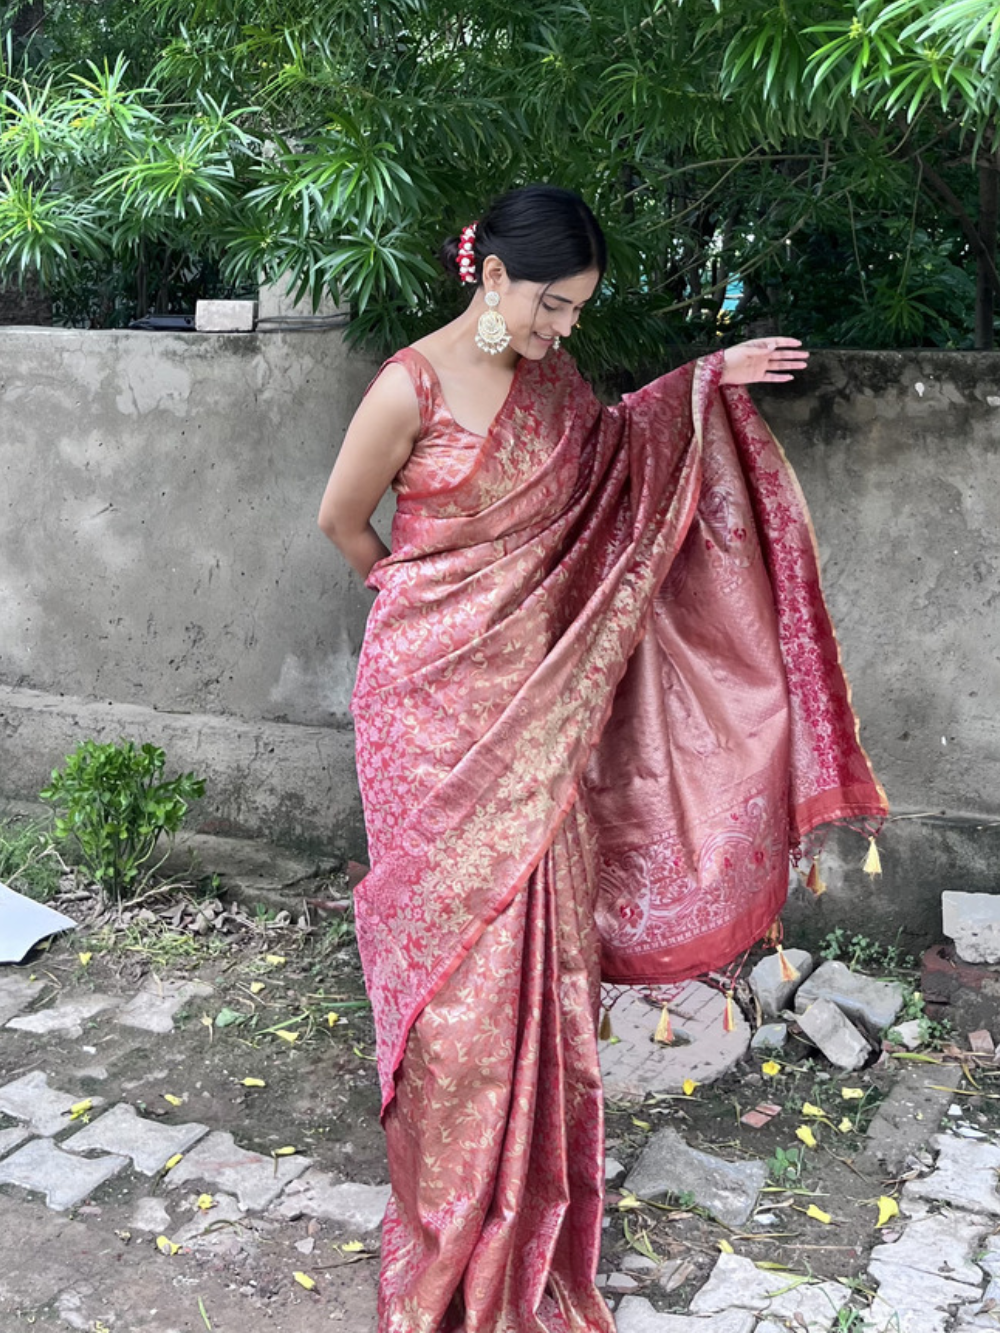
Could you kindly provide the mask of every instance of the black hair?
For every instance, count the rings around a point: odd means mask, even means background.
[[[501,259],[511,280],[536,282],[549,284],[594,269],[603,275],[607,265],[607,245],[602,229],[587,203],[576,192],[549,185],[531,185],[510,191],[494,201],[477,225],[474,244],[475,275],[477,284],[482,281],[482,262],[491,254]],[[447,272],[461,280],[458,262],[459,237],[452,237],[440,248],[439,257]]]

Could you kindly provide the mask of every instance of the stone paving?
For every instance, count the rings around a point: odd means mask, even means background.
[[[641,1292],[653,1277],[665,1292],[683,1284],[691,1270],[677,1258],[659,1265],[637,1253],[622,1257],[621,1271],[602,1276],[621,1333],[847,1333],[859,1317],[870,1333],[1000,1333],[1000,1145],[963,1120],[963,1107],[953,1107],[945,1118],[950,1130],[931,1136],[926,1175],[912,1172],[900,1196],[900,1217],[871,1253],[865,1286],[875,1293],[868,1303],[843,1283],[763,1270],[741,1254],[722,1253],[684,1313],[661,1314]],[[0,1185],[16,1185],[36,1197],[35,1211],[101,1213],[86,1202],[104,1183],[130,1175],[145,1177],[144,1194],[132,1204],[134,1229],[166,1238],[168,1243],[223,1258],[254,1242],[262,1227],[305,1219],[330,1220],[369,1236],[378,1230],[389,1188],[339,1181],[301,1155],[267,1155],[242,1148],[234,1135],[194,1121],[163,1125],[128,1102],[89,1096],[80,1086],[86,1059],[80,1065],[21,1073],[0,1085],[0,1113],[15,1124],[0,1127]],[[719,1063],[728,1067],[748,1048],[749,1030],[723,1033],[719,995],[691,985],[678,989],[670,1001],[675,1030],[689,1036],[688,1044],[664,1048],[650,1041],[661,1007],[633,992],[615,1008],[616,1043],[606,1043],[601,1056],[609,1083],[618,1091],[668,1088]],[[195,985],[147,985],[131,997],[68,995],[31,1014],[40,989],[17,974],[0,974],[0,1018],[11,1033],[54,1033],[79,1042],[84,1024],[105,1023],[142,1030],[164,1043],[181,1006],[209,989]],[[671,1129],[659,1131],[660,1159],[639,1159],[625,1186],[650,1195],[678,1186],[649,1174],[682,1162],[705,1175],[704,1205],[736,1227],[751,1217],[764,1176],[763,1162],[728,1163],[691,1149]],[[925,1142],[947,1106],[955,1070],[935,1069],[936,1100],[906,1092],[889,1100],[882,1113],[891,1135],[907,1136],[906,1117],[922,1124]],[[55,1306],[64,1326],[91,1329],[80,1312],[88,1299],[86,1284],[66,1282]],[[199,1211],[199,1189],[212,1191],[211,1215]],[[295,1243],[303,1257],[313,1252],[309,1233]],[[608,1161],[609,1179],[622,1175],[621,1165]],[[158,1047],[157,1059],[168,1065],[170,1053]]]

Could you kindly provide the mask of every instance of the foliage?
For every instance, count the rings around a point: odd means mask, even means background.
[[[887,945],[860,933],[850,934],[844,927],[836,927],[825,935],[820,943],[819,951],[822,957],[828,960],[838,959],[846,963],[850,969],[861,968],[880,973],[893,973],[903,971],[911,971],[917,966],[914,957],[903,952],[897,940]]]
[[[10,888],[27,896],[43,902],[54,895],[58,888],[62,864],[47,830],[42,824],[34,821],[20,821],[11,819],[0,824],[0,880]]]
[[[166,760],[164,750],[147,743],[138,748],[130,741],[99,743],[87,739],[66,759],[64,768],[53,771],[51,782],[39,795],[56,809],[55,834],[58,840],[75,845],[86,873],[108,893],[118,898],[137,891],[156,868],[149,864],[162,834],[172,839],[184,819],[189,802],[204,795],[205,782],[188,772],[170,780],[161,780]]]
[[[0,117],[0,276],[41,275],[67,323],[120,324],[139,312],[187,307],[197,294],[252,291],[260,277],[288,282],[303,298],[329,293],[352,312],[351,336],[383,350],[411,339],[457,311],[463,294],[437,274],[428,258],[498,190],[534,179],[552,179],[584,192],[608,228],[612,261],[608,282],[573,342],[585,371],[606,378],[663,364],[664,351],[717,338],[722,317],[733,337],[763,326],[858,345],[971,345],[974,304],[984,302],[980,164],[996,151],[996,27],[973,0],[823,0],[509,0],[482,0],[462,11],[436,0],[132,0],[93,6],[50,0],[43,39],[27,43],[6,72]]]
[[[794,1147],[786,1149],[779,1146],[775,1148],[774,1155],[766,1160],[770,1179],[777,1185],[786,1187],[801,1180],[806,1159],[804,1147]]]

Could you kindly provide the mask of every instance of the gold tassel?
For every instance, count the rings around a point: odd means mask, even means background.
[[[784,952],[783,946],[779,943],[776,948],[779,957],[780,973],[782,981],[787,982],[791,982],[797,980],[800,974],[790,962]]]
[[[762,943],[768,947],[776,947],[781,940],[782,936],[780,917],[776,918],[763,937]]]
[[[673,1042],[673,1034],[668,1004],[663,1004],[661,1014],[653,1038],[654,1042],[662,1044],[669,1044]]]
[[[598,1035],[600,1040],[607,1041],[611,1039],[613,1034],[611,1021],[610,1010],[606,1008],[603,1011]]]
[[[863,866],[863,871],[873,878],[882,874],[881,862],[875,838],[870,836],[868,851]]]
[[[733,993],[731,989],[727,994],[723,1029],[727,1032],[731,1032],[735,1030],[735,1015]]]
[[[806,888],[817,898],[827,891],[827,886],[821,875],[819,867],[819,860],[817,856],[813,861],[806,877],[805,884]]]

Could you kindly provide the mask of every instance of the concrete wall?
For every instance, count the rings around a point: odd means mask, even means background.
[[[0,794],[26,800],[82,735],[136,735],[164,743],[175,767],[196,767],[212,784],[201,818],[209,827],[262,833],[283,841],[362,849],[347,705],[369,597],[315,528],[315,510],[338,443],[373,366],[345,354],[339,334],[181,335],[18,329],[0,329]],[[819,353],[797,384],[758,391],[760,405],[789,452],[812,507],[831,601],[866,743],[899,817],[883,836],[887,874],[874,895],[857,869],[863,849],[854,839],[833,838],[824,861],[831,894],[797,908],[802,929],[818,933],[842,919],[891,935],[902,921],[914,938],[934,934],[941,887],[996,888],[1000,838],[1000,356],[946,353]]]
[[[0,688],[0,792],[23,799],[36,793],[52,766],[95,726],[113,738],[120,730],[166,744],[176,766],[196,767],[209,778],[212,794],[204,816],[224,826],[307,842],[347,841],[357,851],[362,833],[352,765],[348,697],[370,597],[315,526],[318,503],[338,445],[374,367],[347,355],[339,333],[304,332],[251,335],[182,335],[18,329],[0,329]],[[231,734],[211,723],[223,716],[241,721]]]

